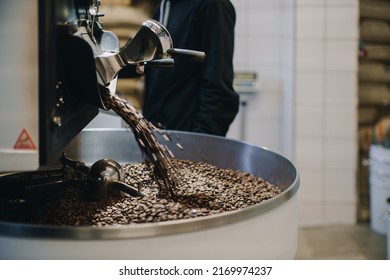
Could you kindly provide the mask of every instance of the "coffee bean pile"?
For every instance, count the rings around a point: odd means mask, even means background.
[[[184,160],[174,160],[177,170],[177,175],[182,183],[177,190],[177,199],[172,199],[158,196],[158,184],[154,178],[153,173],[147,165],[142,163],[134,163],[123,166],[126,174],[126,183],[140,189],[146,195],[142,197],[111,197],[99,202],[91,202],[84,200],[83,186],[73,186],[59,192],[56,196],[49,199],[43,207],[30,208],[22,216],[25,222],[63,226],[93,226],[97,227],[115,225],[149,223],[202,217],[224,212],[237,210],[256,204],[280,194],[283,190],[263,179],[245,172],[234,170],[218,168],[207,163]]]

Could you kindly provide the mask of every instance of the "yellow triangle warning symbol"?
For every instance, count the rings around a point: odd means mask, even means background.
[[[18,138],[13,148],[16,149],[31,149],[35,150],[36,148],[36,147],[32,139],[28,133],[26,129],[23,129]]]

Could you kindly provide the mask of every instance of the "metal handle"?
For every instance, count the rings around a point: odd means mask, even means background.
[[[113,187],[134,197],[142,197],[145,195],[137,189],[123,182],[119,181],[116,181],[112,183],[112,187]]]
[[[171,58],[166,58],[164,59],[157,59],[141,63],[143,64],[141,65],[148,66],[161,68],[172,67],[174,64],[174,60]]]
[[[86,166],[84,162],[78,161],[73,160],[67,157],[65,152],[64,152],[59,160],[64,166],[68,166],[72,168],[85,174],[89,174],[88,173],[90,169],[88,166]]]
[[[182,58],[188,60],[200,62],[203,62],[205,58],[206,54],[204,52],[191,50],[185,49],[172,48],[168,50],[167,49],[167,53],[174,58]]]

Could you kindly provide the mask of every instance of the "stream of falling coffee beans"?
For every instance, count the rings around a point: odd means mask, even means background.
[[[103,96],[103,100],[106,106],[110,108],[124,120],[129,126],[134,135],[138,145],[145,157],[146,164],[151,165],[150,167],[153,171],[156,181],[159,186],[159,195],[162,197],[167,196],[173,199],[175,199],[177,195],[176,189],[179,183],[176,173],[175,167],[172,160],[173,158],[173,154],[167,146],[162,144],[158,141],[152,131],[160,131],[153,124],[148,121],[132,106],[125,100],[115,95],[105,93]]]

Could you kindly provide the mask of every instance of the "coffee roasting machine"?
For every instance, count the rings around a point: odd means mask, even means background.
[[[153,20],[146,20],[140,29],[124,48],[119,49],[119,41],[115,34],[104,29],[101,20],[100,0],[34,0],[30,1],[5,1],[0,3],[1,69],[0,78],[0,175],[15,171],[27,171],[42,170],[60,165],[59,159],[64,152],[89,164],[103,158],[112,158],[121,163],[141,160],[140,153],[135,141],[129,138],[129,131],[84,131],[85,126],[98,114],[99,108],[107,110],[102,98],[102,93],[115,94],[117,74],[124,66],[133,65],[139,72],[145,67],[172,67],[175,56],[202,61],[204,54],[200,52],[174,49],[169,33],[161,24]],[[285,191],[274,199],[236,213],[218,215],[208,218],[152,224],[99,228],[57,227],[12,223],[0,221],[0,259],[9,258],[35,259],[68,258],[158,259],[205,258],[211,259],[240,258],[292,258],[295,254],[297,238],[296,205],[296,195],[299,185],[299,175],[293,164],[283,157],[266,149],[224,138],[191,133],[177,132],[187,149],[178,152],[177,158],[200,160],[200,154],[207,154],[209,162],[225,168],[240,169],[263,177],[282,187]],[[258,245],[247,247],[249,241]],[[229,153],[228,162],[223,156]]]

